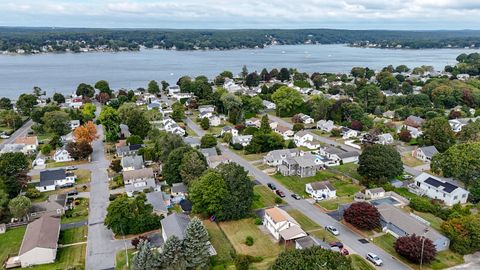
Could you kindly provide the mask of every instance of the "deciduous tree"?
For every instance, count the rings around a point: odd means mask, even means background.
[[[423,135],[422,137],[425,144],[430,145],[434,145],[439,152],[443,152],[447,150],[451,146],[455,143],[455,135],[451,128],[446,118],[442,117],[436,117],[426,121],[422,127],[423,131]]]
[[[151,94],[157,94],[161,91],[160,90],[158,83],[155,80],[151,80],[148,84],[147,91]]]
[[[200,147],[202,148],[206,148],[215,147],[217,145],[217,141],[215,137],[211,134],[205,134],[201,139],[201,143]]]
[[[204,156],[198,150],[192,149],[184,155],[182,159],[181,163],[179,167],[179,171],[182,181],[187,185],[188,185],[201,176],[208,166]]]
[[[73,133],[74,137],[77,142],[86,142],[90,144],[91,143],[97,138],[97,132],[96,125],[92,122],[90,121],[80,126],[75,129]]]
[[[31,206],[31,202],[30,199],[22,195],[21,195],[10,200],[8,206],[10,211],[13,216],[17,218],[21,218],[25,216],[28,212]]]
[[[351,263],[350,259],[344,256],[340,253],[314,246],[306,249],[290,249],[281,253],[269,269],[276,270],[288,270],[292,269],[301,270],[308,270],[312,269],[323,270],[348,270],[352,269]]]
[[[379,184],[383,183],[387,180],[399,175],[403,172],[403,164],[400,155],[394,147],[376,144],[366,147],[359,158],[359,166],[357,170],[359,174],[365,178],[366,182],[373,182]]]
[[[350,205],[350,207],[345,210],[343,216],[345,221],[360,229],[365,230],[371,230],[376,228],[380,226],[380,214],[375,206],[367,202],[357,202]]]
[[[70,121],[69,115],[65,112],[61,111],[54,111],[50,112],[46,112],[43,117],[44,126],[46,130],[60,136],[65,135],[70,132],[70,125],[69,121]]]
[[[407,236],[399,237],[395,242],[394,247],[396,252],[410,261],[414,263],[420,263],[421,260],[425,264],[429,263],[435,259],[436,251],[435,245],[433,243],[430,239],[419,236],[414,234]]]
[[[292,116],[297,113],[301,111],[304,102],[299,92],[287,86],[283,86],[273,93],[271,98],[276,105],[276,112],[277,116],[284,117]]]

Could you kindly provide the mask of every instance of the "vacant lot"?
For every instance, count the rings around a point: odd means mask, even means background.
[[[79,169],[75,171],[75,175],[77,176],[76,184],[82,184],[89,183],[91,180],[91,172],[92,171],[83,169]]]
[[[257,185],[255,186],[254,187],[254,199],[252,205],[252,209],[257,209],[274,206],[275,204],[275,198],[278,197],[277,195],[268,188],[262,185]]]
[[[254,219],[249,218],[241,220],[224,222],[219,223],[220,227],[227,237],[238,254],[242,254],[254,256],[260,256],[264,258],[274,258],[283,250],[283,246],[276,243],[265,233],[260,230],[254,223]],[[244,243],[247,236],[253,237],[255,243],[251,246],[248,246]]]
[[[0,261],[3,262],[6,260],[9,255],[16,256],[20,248],[26,228],[26,226],[22,226],[24,227],[20,227],[12,229],[8,229],[5,234],[0,234]],[[0,269],[3,269],[3,266],[0,265]]]
[[[305,189],[305,184],[318,181],[329,180],[333,180],[337,176],[333,173],[328,171],[319,171],[315,176],[311,177],[301,178],[297,176],[284,176],[278,173],[273,176],[276,179],[283,185],[290,190],[298,194],[307,196]]]

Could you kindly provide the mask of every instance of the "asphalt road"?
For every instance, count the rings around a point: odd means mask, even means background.
[[[354,252],[364,257],[368,252],[372,252],[378,255],[384,262],[384,265],[378,269],[398,270],[403,269],[409,269],[409,267],[396,259],[382,249],[371,243],[362,244],[358,241],[361,237],[339,222],[321,211],[313,205],[305,200],[296,200],[291,197],[292,192],[290,191],[273,178],[251,164],[246,160],[231,151],[226,147],[222,145],[219,145],[220,151],[231,160],[241,165],[259,182],[264,185],[266,185],[270,182],[275,183],[278,189],[284,192],[286,196],[284,199],[291,207],[298,210],[315,222],[322,226],[334,225],[339,230],[340,234],[337,238],[341,240],[349,250]],[[203,130],[189,118],[187,118],[186,123],[192,130],[200,136],[204,135],[206,131]]]
[[[5,144],[9,144],[15,141],[16,138],[22,136],[26,136],[30,130],[31,126],[33,125],[33,121],[30,119],[21,127],[14,132],[8,139],[4,139],[0,144],[0,150],[2,149]]]

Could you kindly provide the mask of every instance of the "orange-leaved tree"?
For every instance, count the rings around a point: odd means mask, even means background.
[[[75,129],[73,133],[74,137],[77,142],[85,142],[90,143],[94,141],[97,137],[97,132],[95,124],[91,121],[90,121]]]

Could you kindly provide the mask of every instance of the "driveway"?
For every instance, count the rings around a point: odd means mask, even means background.
[[[371,243],[367,243],[363,244],[358,240],[363,238],[358,235],[336,220],[328,215],[322,212],[313,205],[305,200],[296,200],[291,197],[292,193],[273,178],[263,172],[238,155],[234,153],[226,147],[220,144],[219,147],[223,154],[227,156],[232,161],[242,166],[259,182],[265,185],[270,182],[274,182],[278,189],[284,192],[286,196],[284,199],[291,207],[300,211],[306,216],[323,227],[329,225],[333,225],[339,230],[340,234],[338,237],[350,250],[363,256],[368,252],[372,252],[381,257],[384,262],[384,266],[380,269],[398,270],[405,269],[409,269],[409,267],[399,261],[377,246]],[[206,133],[188,118],[185,123],[200,136],[202,136]]]

